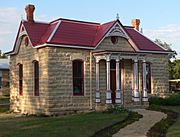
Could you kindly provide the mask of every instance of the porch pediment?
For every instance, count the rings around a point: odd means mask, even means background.
[[[95,50],[95,51],[98,50],[105,50],[118,51],[135,52],[135,50],[132,46],[129,41],[130,39],[128,35],[124,29],[121,25],[119,21],[115,21],[117,22],[111,27],[102,40],[98,45]]]
[[[126,39],[129,39],[128,35],[126,33],[123,28],[122,28],[118,22],[117,21],[114,25],[109,31],[106,35],[105,37],[109,37],[113,36],[122,37]]]
[[[94,51],[102,50],[117,51],[124,52],[122,51],[127,52],[135,52],[134,48],[132,47],[126,38],[118,36],[117,38],[117,36],[115,37],[117,42],[115,43],[113,43],[111,38],[114,36],[110,37],[111,36],[107,37],[106,37],[99,45]],[[115,33],[117,33],[116,31]]]

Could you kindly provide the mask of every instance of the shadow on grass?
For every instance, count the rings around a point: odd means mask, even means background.
[[[169,127],[173,125],[176,121],[178,117],[178,113],[175,112],[171,110],[161,108],[160,106],[156,105],[150,105],[149,110],[159,111],[163,112],[167,114],[167,118],[163,119],[159,122],[154,125],[148,132],[147,135],[147,137],[166,137],[166,134]]]
[[[138,119],[142,118],[142,115],[141,115],[136,112],[132,112],[130,111],[128,115],[125,119],[114,124],[107,127],[96,132],[92,137],[110,137],[114,134],[116,133],[122,128],[134,122],[140,120]]]

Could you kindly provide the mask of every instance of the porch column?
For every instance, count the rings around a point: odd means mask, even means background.
[[[119,67],[120,63],[119,64],[120,60],[118,59],[116,59],[116,98],[115,102],[118,104],[122,103],[121,102],[121,94],[120,81],[120,69],[122,68]]]
[[[148,101],[147,89],[146,82],[146,62],[147,61],[143,60],[142,69],[143,67],[143,86],[142,97],[142,101],[145,101],[143,102]]]
[[[99,84],[99,60],[96,59],[96,103],[100,103],[100,97]]]
[[[139,83],[138,80],[138,61],[136,58],[134,61],[134,67],[133,65],[134,72],[133,70],[134,74],[133,73],[134,84],[133,97],[133,101],[136,102],[140,101],[139,97],[138,84]]]
[[[109,54],[106,58],[106,67],[107,81],[107,85],[106,98],[106,102],[107,104],[111,104],[112,102],[111,94],[110,83],[110,56]]]

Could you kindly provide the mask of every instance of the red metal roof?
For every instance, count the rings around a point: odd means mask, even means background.
[[[49,27],[49,24],[43,23],[37,23],[37,22],[35,23],[24,21],[23,24],[25,28],[25,30],[26,30],[31,41],[33,46],[34,46],[38,45],[42,43],[42,39],[43,35],[47,32],[45,31],[50,31],[46,29],[50,28]]]
[[[62,20],[59,27],[55,33],[53,37],[49,43],[57,44],[70,45],[86,46],[93,47],[94,37],[97,31],[97,29],[99,25],[86,23],[82,23],[69,21]]]
[[[66,45],[87,47],[95,48],[98,44],[104,37],[117,21],[117,20],[102,24],[96,23],[79,21],[60,18],[49,23],[45,23],[31,22],[23,21],[22,23],[24,26],[32,43],[33,46],[37,46],[46,43],[61,45]],[[131,39],[135,44],[139,50],[156,51],[166,51],[160,47],[143,35],[132,28],[133,27],[124,26],[120,24]],[[59,20],[60,22],[59,27],[58,24]]]
[[[160,47],[152,41],[150,40],[139,32],[134,29],[135,28],[129,27],[125,27],[126,31],[139,50],[155,51],[166,51]]]

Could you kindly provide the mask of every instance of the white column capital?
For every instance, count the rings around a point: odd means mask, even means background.
[[[96,63],[99,63],[100,59],[100,58],[96,56],[95,59]]]
[[[146,63],[146,60],[144,59],[141,61],[144,63]]]
[[[138,59],[133,59],[134,63],[138,63]]]
[[[109,54],[107,55],[106,56],[106,61],[108,61],[108,63],[111,59],[111,55]]]

